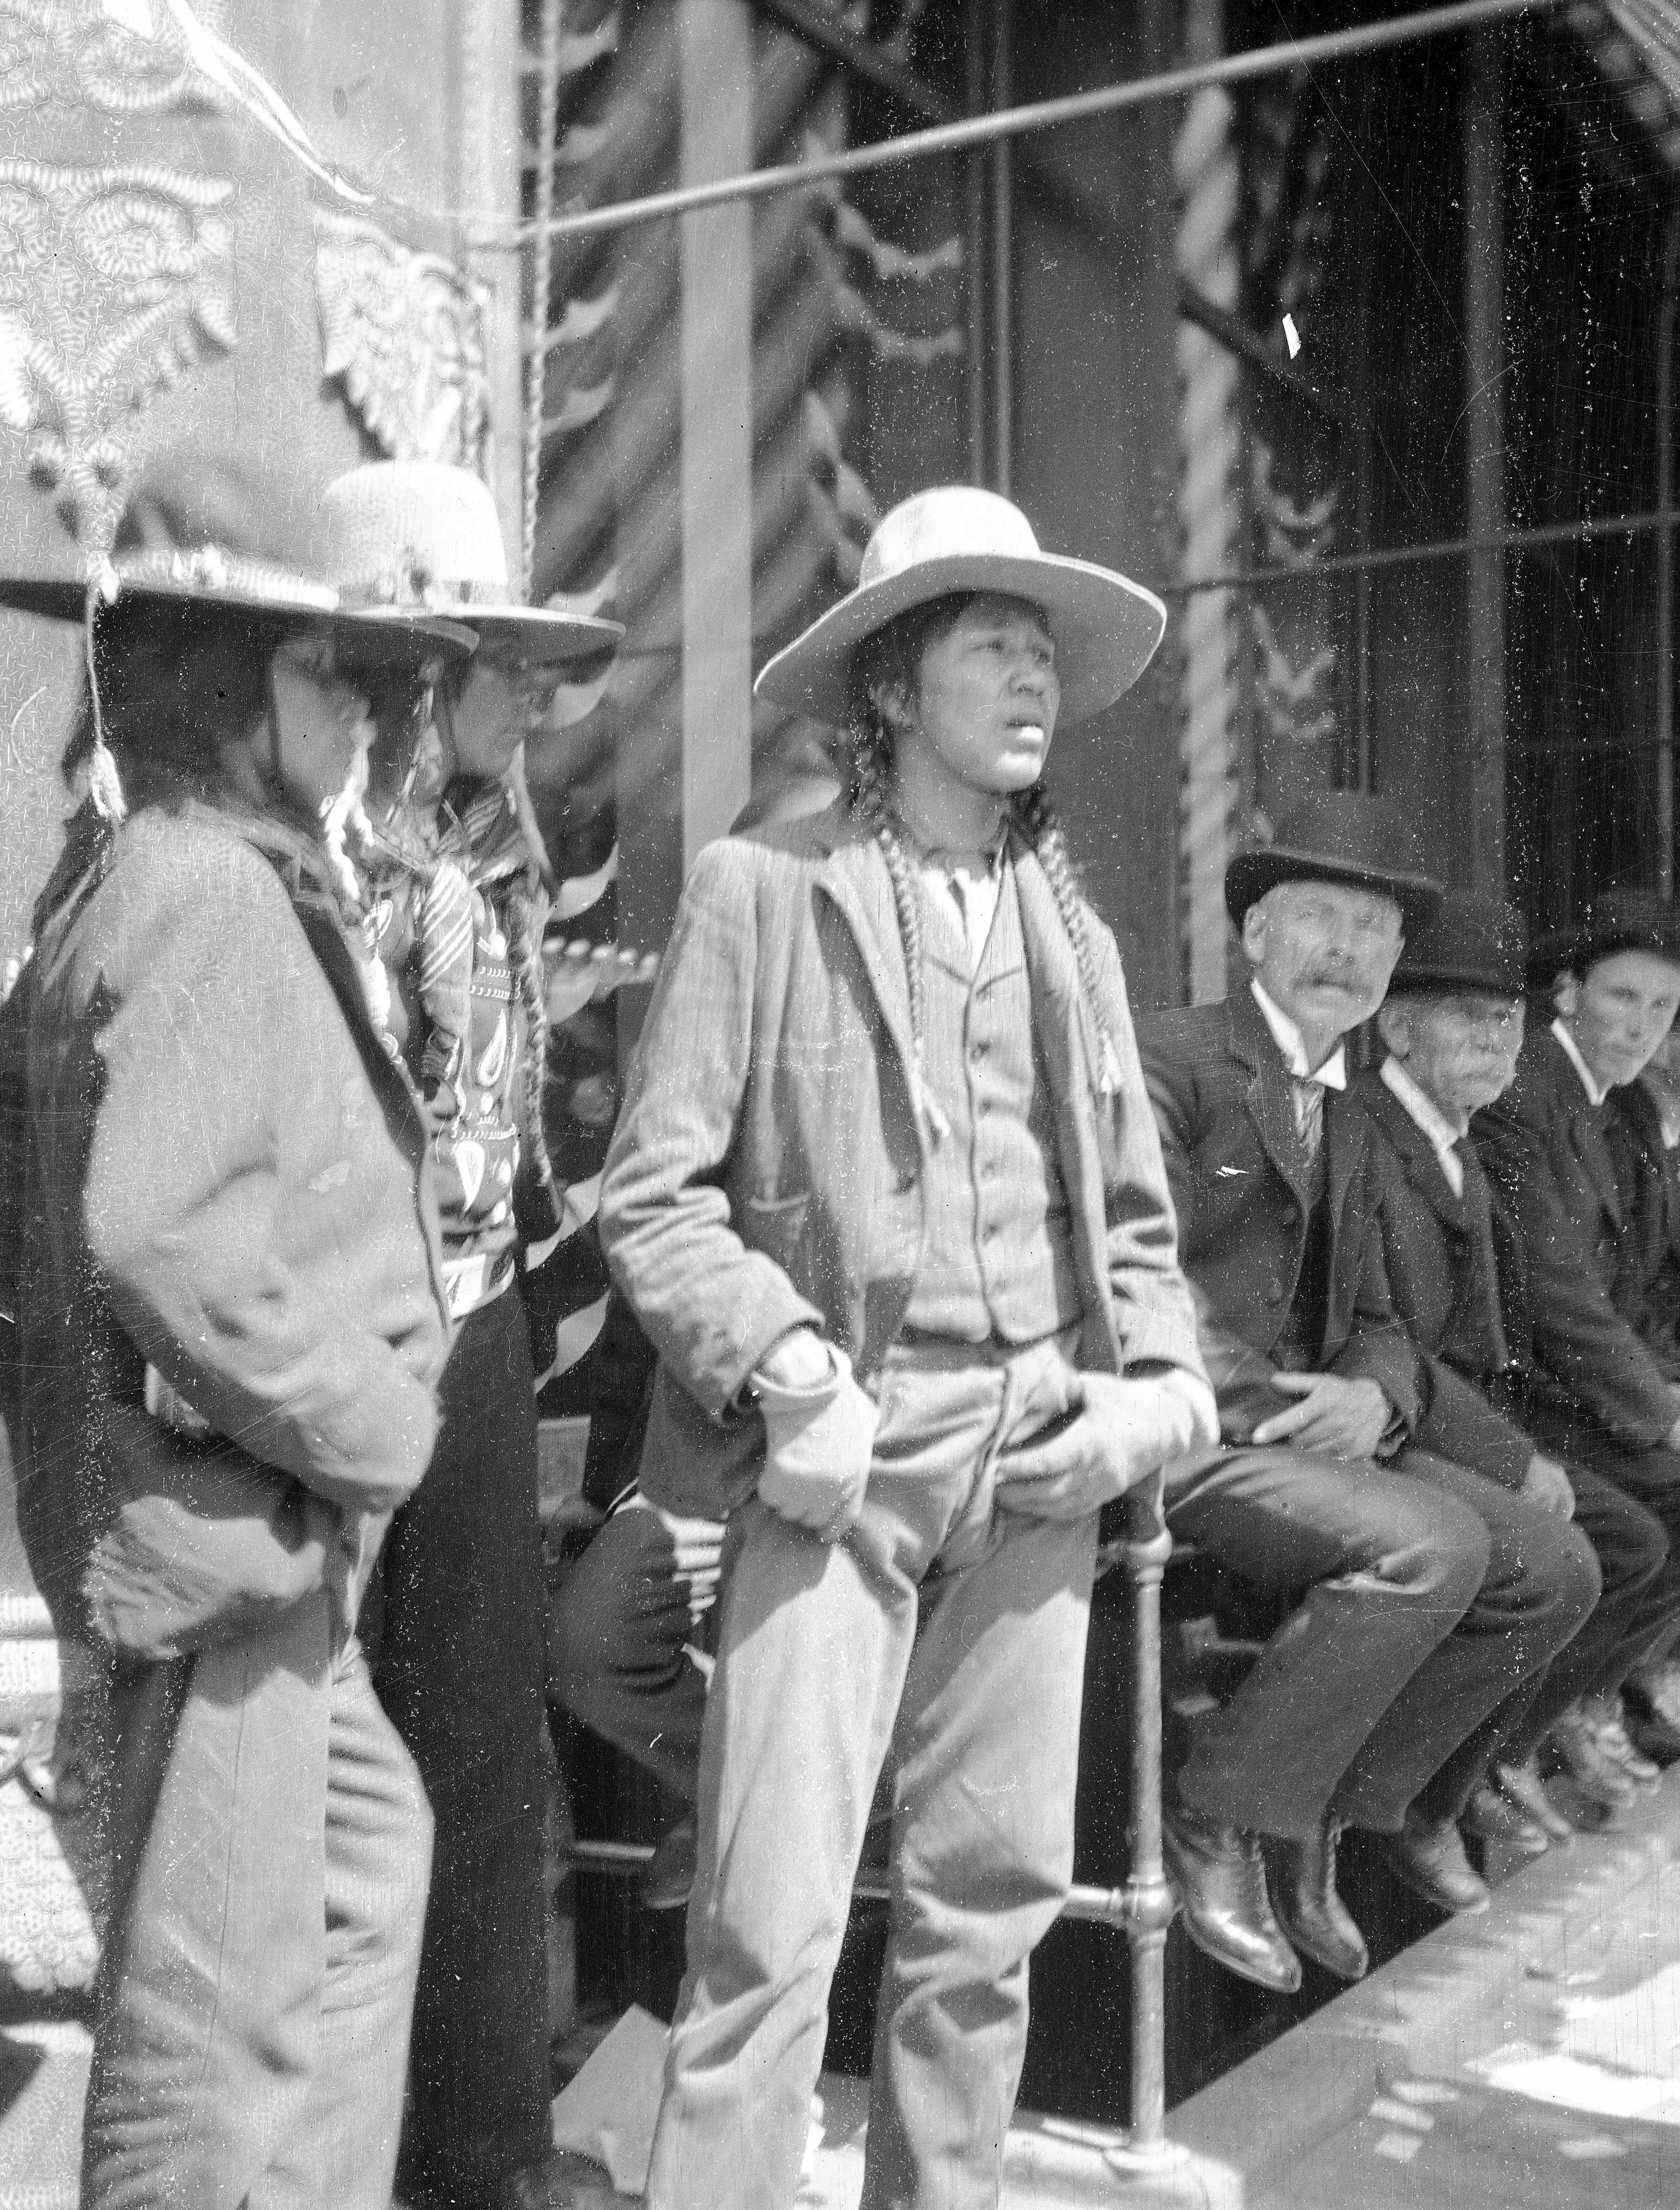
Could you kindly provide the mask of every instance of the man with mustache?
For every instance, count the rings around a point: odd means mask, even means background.
[[[1354,1092],[1373,1122],[1379,1168],[1384,1257],[1394,1300],[1422,1351],[1428,1392],[1416,1440],[1574,1522],[1593,1545],[1604,1591],[1590,1619],[1549,1670],[1507,1697],[1436,1777],[1429,1793],[1443,1810],[1457,1810],[1465,1831],[1536,1856],[1571,1830],[1545,1790],[1534,1760],[1553,1726],[1566,1764],[1577,1738],[1593,1741],[1588,1718],[1680,1617],[1680,1576],[1668,1564],[1668,1538],[1654,1516],[1578,1458],[1565,1465],[1537,1446],[1526,1425],[1533,1371],[1530,1283],[1520,1236],[1502,1196],[1490,1188],[1468,1136],[1472,1114],[1492,1105],[1514,1079],[1523,1036],[1526,928],[1520,915],[1501,898],[1448,891],[1437,917],[1406,945],[1377,1023],[1388,1054],[1379,1072],[1358,1076]],[[1638,1777],[1654,1782],[1658,1768],[1639,1760]],[[1632,1779],[1617,1784],[1618,1801],[1632,1794]]]
[[[1261,1984],[1288,1991],[1300,1982],[1297,1948],[1349,1980],[1365,1970],[1365,1945],[1334,1888],[1335,1838],[1350,1823],[1383,1833],[1394,1873],[1443,1911],[1483,1909],[1488,1895],[1430,1783],[1513,1687],[1538,1670],[1581,1626],[1599,1592],[1597,1564],[1575,1531],[1493,1482],[1409,1446],[1426,1401],[1418,1353],[1393,1307],[1382,1262],[1375,1155],[1368,1121],[1346,1098],[1343,1039],[1381,1004],[1406,932],[1423,927],[1441,897],[1416,860],[1405,818],[1376,799],[1337,792],[1306,802],[1281,827],[1275,844],[1239,854],[1226,872],[1226,900],[1251,975],[1225,1003],[1165,1012],[1139,1024],[1140,1051],[1157,1115],[1202,1350],[1219,1400],[1221,1442],[1167,1468],[1167,1519],[1174,1534],[1294,1605],[1234,1697],[1196,1726],[1167,1806],[1167,1856],[1191,1936],[1212,1955]],[[1277,1923],[1268,1900],[1261,1838],[1274,1838]]]
[[[1640,1077],[1669,1032],[1680,1005],[1680,917],[1671,903],[1643,891],[1613,888],[1599,894],[1580,924],[1537,945],[1530,975],[1551,983],[1555,1018],[1526,1042],[1511,1090],[1476,1119],[1477,1144],[1485,1166],[1519,1221],[1532,1273],[1538,1382],[1529,1424],[1538,1439],[1563,1457],[1585,1459],[1657,1515],[1673,1545],[1680,1524],[1680,1386],[1645,1336],[1650,1296],[1645,1223],[1663,1211],[1661,1146],[1639,1141]],[[1623,1688],[1634,1751],[1664,1763],[1680,1754],[1680,1695],[1659,1651],[1637,1667]],[[1604,1802],[1626,1801],[1622,1727],[1613,1715],[1592,1742],[1581,1729],[1563,1730],[1572,1773]]]

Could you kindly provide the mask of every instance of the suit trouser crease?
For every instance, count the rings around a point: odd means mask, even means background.
[[[1229,1703],[1197,1726],[1178,1784],[1188,1802],[1252,1831],[1299,1838],[1328,1815],[1382,1831],[1398,1830],[1408,1805],[1463,1742],[1569,1639],[1596,1596],[1597,1574],[1587,1543],[1487,1480],[1413,1450],[1392,1466],[1276,1448],[1226,1450],[1177,1469],[1168,1482],[1168,1525],[1259,1585],[1301,1597]]]
[[[1071,1876],[1074,1786],[1096,1521],[1049,1523],[1009,1510],[999,1453],[1067,1407],[1066,1354],[1052,1341],[996,1362],[900,1352],[882,1377],[880,1427],[863,1519],[845,1543],[830,1548],[755,1501],[732,1522],[718,1660],[706,1712],[701,1765],[698,1872],[689,1920],[689,1966],[672,2032],[647,2201],[652,2210],[786,2210],[794,2195],[822,2052],[828,1996],[877,1777],[890,1746],[895,1752],[889,1943],[880,1997],[863,2204],[974,2210],[998,2201],[1003,2143],[1025,2048],[1027,1953],[1056,1917]]]

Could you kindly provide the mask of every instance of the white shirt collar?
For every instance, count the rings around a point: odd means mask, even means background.
[[[1587,1065],[1565,1022],[1559,1016],[1551,1023],[1551,1033],[1563,1049],[1576,1071],[1590,1102],[1596,1108],[1602,1106],[1608,1096],[1610,1086],[1600,1084]]]
[[[1306,1049],[1298,1025],[1270,999],[1257,980],[1250,980],[1250,990],[1292,1076],[1298,1081],[1312,1081],[1328,1089],[1343,1091],[1346,1086],[1346,1047],[1340,1042],[1316,1070],[1308,1066]]]
[[[1463,1132],[1454,1128],[1435,1102],[1394,1056],[1385,1058],[1379,1077],[1430,1142],[1454,1196],[1463,1196],[1463,1164],[1455,1147]]]

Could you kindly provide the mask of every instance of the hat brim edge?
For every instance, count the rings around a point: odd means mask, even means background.
[[[117,603],[149,599],[172,608],[259,622],[276,629],[334,634],[352,648],[352,656],[378,664],[418,664],[439,655],[466,659],[474,649],[476,629],[451,618],[401,613],[395,620],[374,620],[363,610],[314,607],[292,600],[231,592],[211,592],[200,587],[149,581],[123,583]],[[59,578],[0,578],[0,607],[46,619],[80,625],[86,617],[87,586],[73,580]]]
[[[1441,885],[1432,879],[1399,871],[1388,872],[1353,863],[1340,863],[1316,854],[1275,846],[1237,854],[1227,866],[1225,880],[1225,909],[1233,924],[1240,929],[1247,911],[1271,888],[1285,881],[1319,879],[1391,895],[1401,909],[1403,928],[1410,931],[1424,926],[1439,910],[1444,894]]]
[[[1063,679],[1059,721],[1072,724],[1103,710],[1135,685],[1153,658],[1165,629],[1166,607],[1153,592],[1112,571],[1059,555],[1015,556],[979,552],[946,555],[923,562],[846,595],[766,664],[754,684],[754,695],[834,727],[845,721],[851,660],[858,645],[898,615],[953,593],[985,591],[1021,599],[1042,608],[1056,640]]]

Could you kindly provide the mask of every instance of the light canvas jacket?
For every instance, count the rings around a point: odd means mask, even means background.
[[[877,1369],[901,1327],[924,1237],[925,1133],[912,1106],[909,987],[888,870],[879,847],[842,802],[811,820],[708,846],[691,872],[645,1025],[602,1183],[599,1228],[610,1265],[660,1356],[641,1477],[647,1494],[673,1509],[721,1517],[753,1491],[762,1463],[763,1423],[738,1401],[751,1370],[784,1332],[807,1323],[845,1350],[864,1380]],[[1123,1078],[1111,1098],[1098,1094],[1098,1033],[1044,869],[1018,836],[1010,845],[1041,1054],[1052,1090],[1058,1164],[1069,1200],[1084,1320],[1080,1362],[1111,1373],[1162,1363],[1204,1378],[1159,1145],[1137,1060],[1119,955],[1111,932],[1087,916],[1102,1008]]]

